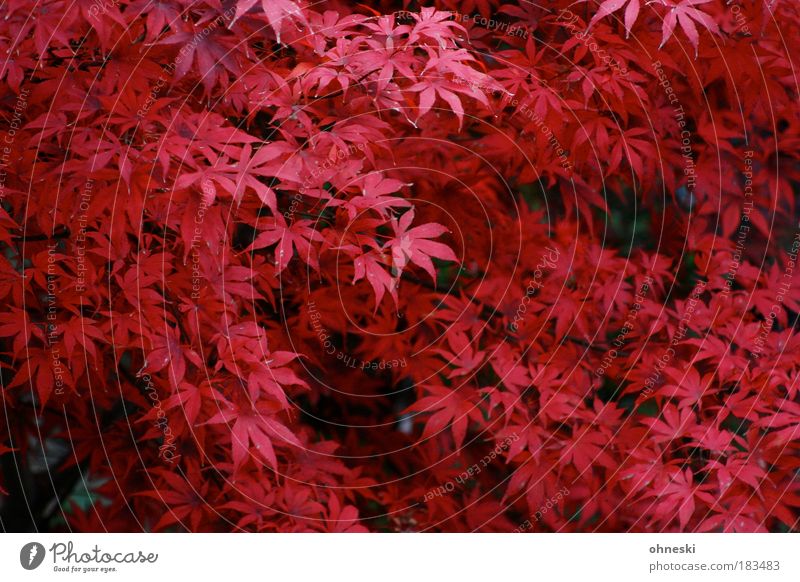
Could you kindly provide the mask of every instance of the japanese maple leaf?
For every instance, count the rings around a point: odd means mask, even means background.
[[[72,23],[76,20],[78,12],[74,10],[68,10],[64,11],[47,4],[42,3],[31,6],[28,27],[33,26],[33,36],[36,52],[40,55],[44,55],[49,48],[62,47],[69,47],[71,27]],[[28,30],[18,32],[20,37],[26,36]]]
[[[208,206],[212,205],[217,197],[217,184],[229,193],[234,194],[238,189],[236,184],[237,172],[232,163],[219,161],[211,166],[201,165],[194,168],[195,171],[182,173],[175,183],[175,189],[182,189],[196,184],[201,189],[203,202]]]
[[[403,412],[434,412],[427,420],[423,433],[424,438],[432,437],[444,430],[448,425],[452,424],[452,432],[456,448],[460,448],[466,435],[469,417],[480,423],[484,422],[482,411],[459,393],[444,386],[430,385],[425,388],[432,395],[420,399]]]
[[[343,508],[335,494],[332,491],[329,496],[329,501],[326,513],[326,523],[328,532],[341,533],[368,533],[368,529],[358,523],[358,511],[355,506],[346,505]]]
[[[730,450],[735,450],[733,444],[734,440],[742,444],[742,439],[731,432],[712,427],[701,426],[697,426],[690,433],[692,437],[691,445],[701,447],[718,454],[723,454]]]
[[[578,399],[565,390],[561,390],[554,392],[547,390],[541,390],[539,415],[543,418],[555,421],[563,422],[573,417],[578,404]]]
[[[695,21],[699,23],[712,33],[719,34],[719,27],[711,16],[697,9],[693,6],[710,2],[712,0],[682,0],[680,3],[669,6],[670,10],[664,18],[662,29],[662,40],[659,48],[663,47],[666,42],[673,34],[676,24],[680,25],[695,50],[696,57],[699,49],[699,35]]]
[[[450,349],[433,349],[432,351],[441,355],[447,359],[447,363],[457,367],[449,373],[448,378],[452,378],[473,373],[482,365],[486,355],[485,351],[475,349],[475,344],[469,340],[466,334],[457,332],[451,328],[447,334],[447,339]]]
[[[13,239],[12,232],[19,227],[11,217],[4,209],[0,208],[0,242],[10,246]],[[21,192],[12,190],[7,187],[6,192],[7,196],[13,192],[17,194],[24,194]],[[0,298],[5,295],[0,291]],[[0,281],[6,277],[0,276]],[[0,269],[4,268],[3,264]]]
[[[667,383],[660,389],[659,393],[673,398],[679,398],[678,405],[679,409],[689,408],[696,404],[700,407],[703,397],[716,394],[719,390],[711,387],[713,380],[714,374],[708,374],[702,377],[693,366],[684,373],[680,371],[668,368],[665,373],[670,376],[673,381]]]
[[[146,13],[147,17],[146,24],[147,35],[144,39],[146,43],[151,43],[167,28],[169,24],[177,22],[180,18],[180,11],[177,4],[173,4],[166,2],[153,2],[150,0],[135,0],[126,7],[126,11],[132,14],[136,14],[138,18],[143,18]]]
[[[652,433],[647,437],[658,443],[670,443],[679,438],[686,435],[696,424],[695,413],[690,409],[685,408],[681,410],[672,405],[668,404],[663,407],[662,415],[658,418],[645,418],[642,422],[648,425]]]
[[[370,251],[354,258],[354,268],[353,285],[365,277],[372,287],[376,297],[374,313],[376,313],[386,292],[388,292],[397,306],[398,301],[397,292],[397,279],[391,276],[384,266],[386,263],[386,258],[383,253],[375,251]]]
[[[264,531],[274,524],[276,511],[273,507],[275,503],[275,491],[268,482],[260,481],[245,481],[237,485],[238,492],[248,501],[232,500],[220,506],[224,509],[230,509],[242,515],[236,525],[243,529],[250,525],[257,531]]]
[[[662,461],[660,456],[656,453],[648,449],[640,450],[635,451],[636,459],[632,454],[621,470],[620,477],[620,482],[626,486],[626,490],[633,492],[647,491],[653,482],[665,478],[667,470]]]
[[[286,23],[290,23],[295,20],[302,23],[307,27],[309,26],[307,19],[300,7],[297,3],[290,0],[261,0],[262,9],[265,14],[270,25],[275,33],[277,42],[281,43],[281,30]],[[239,0],[236,5],[236,12],[229,26],[229,28],[242,16],[255,6],[258,0]]]
[[[524,493],[531,507],[537,507],[541,505],[541,501],[547,498],[545,495],[546,481],[549,474],[554,474],[553,470],[549,463],[538,463],[530,456],[524,463],[517,467],[510,478],[508,487],[504,496],[504,500],[515,492]]]
[[[59,370],[65,385],[70,386],[74,385],[68,364],[53,356],[50,350],[32,348],[28,350],[29,358],[20,365],[17,373],[8,385],[8,388],[27,384],[31,392],[35,389],[39,398],[39,404],[43,408],[48,401],[56,385],[55,370]]]
[[[751,420],[756,420],[760,418],[759,411],[763,406],[758,397],[758,393],[753,393],[746,389],[738,388],[726,396],[722,405],[709,408],[712,410],[718,409],[720,410],[724,409],[728,413],[742,419]]]
[[[0,337],[14,337],[13,347],[15,356],[19,354],[26,346],[30,345],[31,339],[35,331],[35,327],[31,321],[27,311],[13,307],[9,305],[4,308],[4,312],[0,314]]]
[[[529,367],[533,385],[540,391],[558,391],[564,381],[558,378],[563,372],[555,366],[544,364],[531,364]]]
[[[180,332],[169,327],[166,335],[157,335],[150,339],[154,348],[147,355],[142,371],[153,373],[168,367],[169,377],[173,387],[177,387],[183,379],[186,371],[186,352],[191,350],[183,348],[180,342]]]
[[[280,164],[275,164],[274,160],[286,152],[285,144],[276,144],[264,145],[253,154],[250,144],[245,145],[237,165],[238,169],[236,180],[236,189],[233,195],[234,201],[239,202],[244,192],[245,186],[251,187],[257,194],[260,200],[272,211],[273,215],[279,214],[275,192],[269,187],[260,181],[257,177],[274,176]]]
[[[695,510],[695,496],[709,505],[715,504],[715,499],[708,491],[713,487],[709,484],[699,485],[693,485],[693,474],[690,468],[686,468],[683,472],[676,468],[669,478],[669,481],[662,486],[646,494],[644,497],[655,496],[658,500],[653,511],[655,518],[670,520],[677,514],[679,521],[680,529],[684,530]]]
[[[506,391],[501,391],[490,388],[486,391],[494,396],[495,402],[502,402],[506,410],[506,414],[509,414],[513,407],[519,403],[521,393],[532,384],[528,367],[521,364],[518,357],[511,353],[506,344],[501,344],[501,348],[496,351],[491,361],[492,366]]]
[[[742,356],[736,355],[728,351],[732,349],[732,343],[709,334],[705,337],[685,340],[685,343],[697,346],[700,348],[694,358],[697,361],[712,359],[716,366],[719,377],[724,379],[731,374],[737,374],[736,370],[742,370],[747,367],[747,360]]]
[[[785,305],[786,310],[800,311],[800,301],[797,300],[800,295],[800,279],[795,276],[787,281],[786,273],[790,273],[788,265],[785,269],[780,267],[776,261],[769,270],[765,270],[762,276],[763,283],[758,287],[762,287],[765,292],[770,292],[783,284],[788,284],[787,291],[784,295],[781,302]],[[769,318],[772,310],[771,305],[768,312],[762,295],[759,305],[761,313],[765,318]],[[787,325],[788,319],[785,310],[780,310],[777,314],[777,320],[783,326]]]
[[[767,429],[782,429],[770,434],[770,439],[774,446],[784,446],[788,443],[794,441],[800,433],[800,405],[785,400],[781,405],[782,410],[774,414],[770,414],[760,419],[756,424]]]
[[[420,92],[420,106],[419,117],[423,116],[433,105],[437,93],[448,103],[459,119],[459,127],[463,122],[464,109],[455,91],[472,96],[488,107],[489,103],[484,90],[478,90],[479,86],[498,90],[503,87],[492,78],[475,70],[466,64],[476,60],[466,49],[453,50],[440,48],[436,51],[431,47],[426,47],[428,58],[422,74],[435,70],[435,75],[428,75],[408,89],[414,92]]]
[[[79,3],[81,13],[84,18],[97,33],[103,47],[108,47],[114,44],[109,42],[115,29],[108,21],[113,21],[124,27],[128,26],[127,22],[120,12],[118,3],[109,3],[105,5],[97,4],[88,0]],[[102,6],[102,12],[97,8]]]
[[[94,320],[80,316],[76,316],[59,326],[64,331],[63,340],[68,355],[72,355],[76,344],[81,344],[91,357],[96,359],[97,353],[91,338],[104,342],[106,338],[100,330],[95,327]]]
[[[224,397],[212,386],[211,381],[204,380],[197,386],[185,381],[181,382],[171,396],[164,401],[163,407],[167,410],[180,407],[182,413],[187,423],[193,427],[202,408],[204,401],[212,402],[218,400],[223,400]]]
[[[607,175],[612,175],[618,168],[624,154],[632,169],[640,176],[644,176],[644,161],[647,160],[657,159],[655,147],[647,140],[640,137],[649,135],[645,129],[641,128],[634,128],[623,132],[624,137],[616,142],[611,153],[608,166]]]
[[[365,481],[375,483],[369,478],[356,479],[353,475],[360,470],[352,472],[341,464],[336,453],[341,446],[334,441],[323,441],[307,445],[301,450],[295,451],[291,464],[292,473],[298,482],[309,482],[314,478],[323,485],[334,486],[340,476],[347,475],[351,478],[349,482],[351,487],[357,487],[355,481]],[[365,490],[365,496],[373,496]]]
[[[276,272],[280,273],[287,267],[296,249],[300,258],[314,268],[318,268],[317,253],[310,243],[323,240],[321,234],[310,226],[314,223],[310,220],[298,220],[288,226],[282,214],[277,214],[269,227],[260,233],[249,247],[247,251],[263,248],[278,243],[275,249],[275,258]]]
[[[290,408],[283,386],[294,385],[308,388],[307,384],[295,374],[293,370],[285,365],[299,356],[295,352],[275,351],[270,354],[265,362],[259,364],[250,374],[248,378],[248,393],[253,401],[258,400],[261,394],[269,395],[278,401],[283,408]]]
[[[448,103],[459,120],[459,127],[463,122],[464,108],[460,100],[456,94],[450,90],[452,84],[449,80],[436,77],[434,78],[427,78],[410,87],[408,91],[418,92],[420,93],[417,122],[433,107],[437,94]]]
[[[196,479],[197,475],[185,477],[176,473],[160,469],[153,470],[162,480],[153,491],[147,491],[137,494],[152,498],[169,507],[152,529],[157,531],[175,523],[190,527],[192,531],[197,531],[200,523],[209,509],[207,500],[210,481],[203,479]],[[189,524],[184,524],[183,520],[188,519]],[[193,484],[198,482],[198,488]]]
[[[457,261],[457,258],[451,248],[444,244],[430,240],[450,231],[444,226],[437,223],[429,223],[409,229],[414,217],[413,209],[400,216],[400,220],[392,219],[392,227],[396,237],[387,243],[391,250],[393,261],[393,269],[397,278],[401,275],[404,268],[411,262],[424,269],[435,282],[436,278],[434,266],[431,257],[449,261]]]
[[[221,411],[204,424],[216,424],[233,422],[231,439],[233,464],[236,468],[240,467],[251,453],[250,446],[254,447],[256,451],[274,470],[278,465],[273,442],[284,446],[288,444],[299,447],[303,446],[294,434],[274,417],[275,411],[274,406],[269,404],[258,404],[254,407],[247,405],[238,408],[231,407]]]
[[[708,469],[716,469],[717,473],[717,477],[721,491],[725,492],[736,480],[740,481],[752,487],[756,493],[760,495],[762,486],[769,485],[769,480],[765,471],[749,458],[747,452],[737,452],[726,458],[724,464],[716,460],[710,460],[707,466]]]
[[[696,529],[697,532],[709,532],[714,531],[726,533],[731,532],[754,533],[767,532],[768,530],[764,527],[763,519],[746,514],[745,511],[749,511],[752,515],[752,510],[742,502],[750,496],[747,497],[743,496],[738,496],[733,499],[739,500],[740,505],[737,507],[725,507],[723,508],[713,507],[712,510],[721,512],[715,514],[702,522]],[[797,519],[793,516],[791,522]]]
[[[357,182],[362,190],[363,195],[354,197],[347,201],[346,205],[350,221],[354,220],[359,212],[368,209],[373,209],[382,216],[386,216],[391,209],[400,208],[408,208],[412,206],[411,202],[401,197],[389,195],[399,191],[406,184],[398,180],[384,178],[378,173],[371,173]]]
[[[250,300],[263,299],[261,295],[255,291],[252,281],[258,273],[254,268],[236,265],[220,265],[220,259],[209,255],[201,255],[200,263],[205,281],[218,297],[229,303],[233,301],[232,296],[239,296]],[[230,259],[226,256],[222,260],[226,262]]]
[[[419,14],[411,13],[412,18],[416,21],[413,25],[407,41],[409,45],[417,44],[423,38],[428,38],[437,41],[440,46],[445,46],[445,39],[453,39],[457,34],[466,36],[466,31],[463,26],[452,19],[453,13],[445,11],[438,11],[433,7],[421,7]]]
[[[220,31],[210,23],[217,15],[209,15],[203,19],[195,23],[185,31],[177,32],[159,43],[167,45],[174,44],[180,47],[182,58],[176,61],[175,75],[177,79],[183,78],[193,67],[203,71],[202,83],[209,94],[217,83],[224,83],[228,78],[228,72],[236,76],[240,73],[236,59],[232,55],[231,47],[233,38],[227,31]]]
[[[534,71],[542,71],[550,58],[546,47],[539,47],[542,49],[537,52],[537,44],[532,35],[526,42],[524,60],[520,61],[521,71],[499,69],[492,74],[504,80],[505,88],[502,97],[504,107],[517,95],[528,95],[523,102],[538,116],[544,120],[550,110],[561,115],[564,107],[574,107],[579,102],[565,99],[549,85],[547,80]]]
[[[324,13],[309,11],[307,15],[310,23],[316,33],[306,40],[313,44],[317,54],[323,54],[327,40],[352,35],[359,26],[369,27],[372,21],[363,15],[350,13],[342,14],[334,10],[326,10]],[[394,15],[386,15],[377,21],[385,20],[394,21]]]
[[[608,437],[597,431],[590,425],[580,433],[575,429],[576,434],[568,441],[563,442],[560,463],[565,464],[571,462],[582,473],[594,466],[605,467],[612,469],[616,468],[614,459],[607,452],[609,446]]]
[[[4,79],[14,91],[15,93],[19,93],[21,88],[21,84],[25,76],[25,71],[34,69],[36,65],[31,56],[15,55],[10,59],[15,42],[8,42],[12,39],[0,39],[0,50],[9,56],[0,63],[0,80]]]
[[[127,184],[130,184],[131,173],[133,168],[132,162],[128,157],[129,147],[119,142],[117,138],[112,135],[104,134],[108,141],[102,139],[94,143],[92,149],[93,153],[86,163],[86,171],[90,172],[94,172],[111,166],[111,162],[112,158],[117,157],[116,169]]]
[[[268,339],[264,329],[254,321],[246,321],[232,325],[227,324],[217,333],[211,339],[216,342],[216,346],[219,357],[217,368],[227,367],[233,373],[239,374],[239,363],[243,361],[254,364],[262,362],[268,355]]]
[[[589,24],[589,29],[599,20],[604,17],[617,11],[627,4],[624,15],[624,20],[626,31],[626,39],[630,34],[631,30],[636,21],[640,11],[640,0],[605,0],[600,6]]]
[[[584,337],[588,337],[588,329],[585,328],[585,321],[579,314],[584,307],[585,303],[574,294],[568,295],[562,291],[562,295],[555,304],[554,314],[553,315],[556,321],[556,334],[561,338],[573,325]]]
[[[206,113],[202,115],[190,113],[175,113],[171,116],[170,120],[166,125],[171,128],[169,136],[164,145],[169,151],[179,159],[191,162],[194,154],[204,155],[212,165],[216,162],[219,154],[229,157],[238,158],[241,150],[238,144],[253,144],[262,140],[228,124],[226,119],[215,113]],[[293,151],[288,143],[282,142],[277,142],[269,145],[276,147],[285,147],[287,151]]]
[[[538,461],[542,452],[542,440],[539,432],[534,426],[526,425],[510,425],[498,433],[498,438],[504,438],[511,437],[512,441],[508,448],[507,459],[506,463],[511,462],[518,455],[526,450],[529,452],[534,461]],[[519,438],[513,439],[514,434]]]
[[[339,121],[325,131],[318,131],[309,142],[315,152],[327,152],[327,160],[335,164],[341,162],[341,156],[362,156],[374,161],[374,155],[368,146],[372,143],[378,142],[385,139],[385,133],[391,130],[390,125],[376,117],[364,114],[360,116],[355,120],[350,119]]]
[[[395,46],[395,39],[406,33],[411,29],[406,25],[395,26],[394,17],[383,16],[375,23],[365,23],[366,27],[373,29],[378,34],[366,40],[371,49],[369,60],[365,61],[364,66],[367,70],[378,71],[378,76],[375,80],[377,92],[382,94],[393,79],[396,71],[409,80],[416,81],[417,79],[412,69],[413,57],[401,46]]]
[[[567,79],[572,82],[581,82],[585,103],[588,104],[592,94],[596,92],[602,95],[605,92],[611,92],[611,84],[616,76],[605,67],[598,67],[586,68],[577,64],[572,72]]]

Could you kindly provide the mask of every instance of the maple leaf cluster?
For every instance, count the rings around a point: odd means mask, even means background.
[[[7,530],[136,531],[500,531],[691,531],[793,531],[800,520],[800,427],[798,303],[800,132],[797,77],[790,57],[800,49],[800,5],[789,0],[550,1],[450,0],[304,3],[298,0],[9,0],[0,19],[0,107],[0,370],[4,423],[0,444],[0,521]]]

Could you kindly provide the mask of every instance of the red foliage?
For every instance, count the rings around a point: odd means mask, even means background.
[[[786,531],[798,528],[800,428],[797,250],[800,245],[797,202],[800,148],[796,76],[789,56],[799,54],[798,3],[707,0],[520,3],[441,0],[423,8],[391,2],[303,4],[292,0],[95,0],[9,1],[0,20],[2,107],[0,278],[0,375],[6,430],[0,438],[0,516],[6,529],[257,531]]]

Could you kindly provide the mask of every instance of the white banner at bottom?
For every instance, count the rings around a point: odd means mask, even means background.
[[[629,581],[658,580],[800,581],[800,537],[790,534],[3,534],[0,538],[0,580],[84,580],[133,581],[223,577],[229,581],[257,576],[259,580],[375,582],[413,582],[438,578],[445,580],[504,580],[575,579]]]

